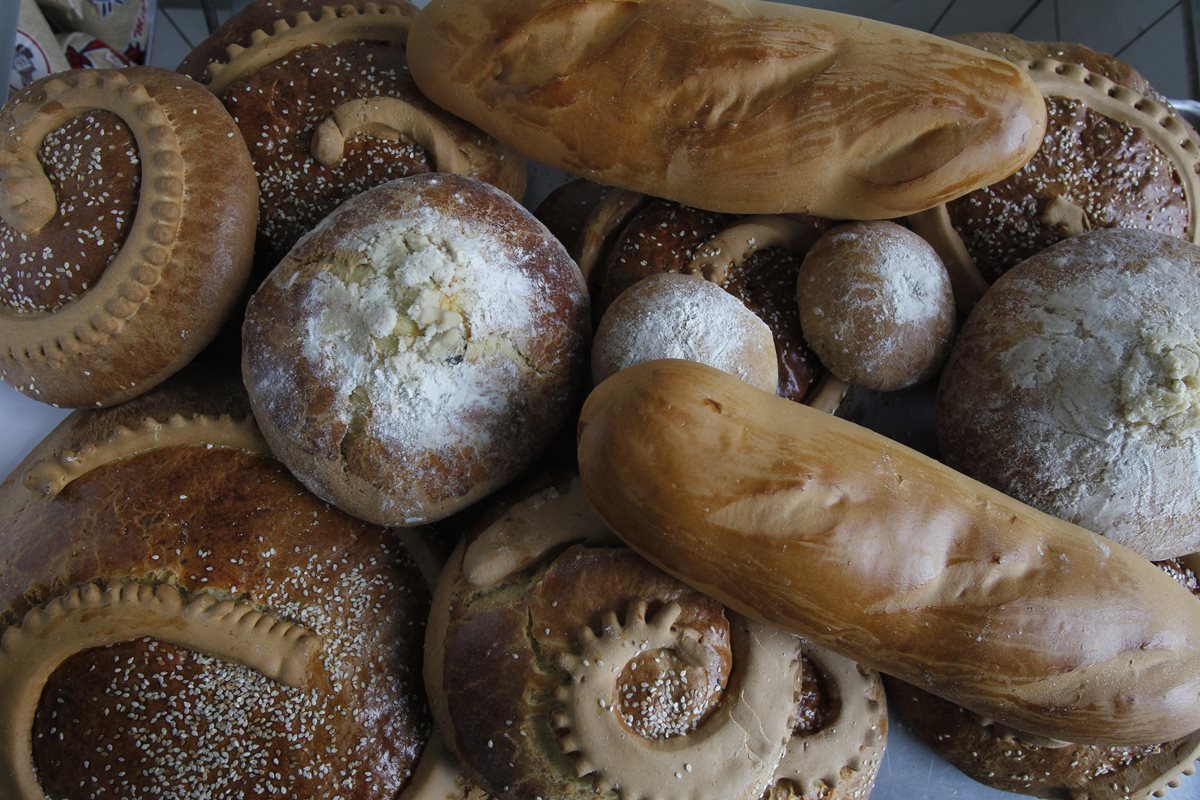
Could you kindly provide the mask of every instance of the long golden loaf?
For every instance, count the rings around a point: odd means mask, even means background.
[[[586,177],[711,210],[738,213],[800,212],[835,218],[888,218],[925,209],[1011,175],[1035,153],[1043,136],[1046,114],[1042,95],[1021,68],[988,54],[927,34],[869,20],[757,0],[432,0],[416,19],[407,43],[410,69],[421,90],[435,102],[533,158]]]
[[[585,493],[600,515],[628,544],[656,565],[736,610],[801,634],[830,649],[940,695],[1010,727],[1073,742],[1119,745],[1151,744],[1186,735],[1200,727],[1200,608],[1189,592],[1134,552],[1020,503],[868,430],[760,391],[709,367],[683,361],[656,361],[627,369],[599,385],[585,404],[579,427],[579,460]]]

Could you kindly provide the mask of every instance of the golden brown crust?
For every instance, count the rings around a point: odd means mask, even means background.
[[[28,234],[37,233],[62,213],[81,238],[93,235],[87,204],[57,197],[36,156],[47,135],[81,115],[104,109],[121,117],[136,143],[139,175],[137,215],[113,233],[124,239],[96,282],[62,306],[53,309],[40,298],[36,310],[22,314],[21,303],[0,310],[0,377],[33,398],[65,406],[106,405],[129,399],[156,385],[194,357],[214,336],[235,303],[249,273],[257,192],[245,145],[224,109],[201,87],[179,75],[150,67],[120,70],[72,71],[31,85],[9,101],[0,124],[8,145],[0,161],[3,225]],[[107,253],[112,243],[96,231],[97,247]],[[132,206],[117,204],[111,213],[132,214]]]
[[[247,418],[248,407],[233,381],[206,379],[202,389],[179,384],[110,411],[72,415],[0,488],[0,632],[0,674],[12,676],[13,653],[31,653],[28,638],[49,625],[65,625],[63,611],[77,606],[107,610],[72,623],[87,631],[133,614],[171,616],[180,633],[103,648],[92,638],[53,672],[32,732],[38,776],[49,794],[75,796],[81,783],[114,794],[148,796],[162,788],[209,780],[218,761],[224,791],[255,796],[273,782],[296,796],[328,796],[336,790],[349,798],[393,798],[417,760],[429,731],[419,673],[428,594],[418,568],[388,532],[349,518],[311,497],[269,456],[206,441],[208,428],[197,424],[194,443],[174,442],[97,462],[51,498],[25,487],[26,470],[61,450],[77,451],[109,441],[118,427],[138,430],[146,418]],[[291,630],[318,636],[319,644],[297,672],[288,667],[276,674],[299,685],[292,689],[274,680],[262,638],[272,631],[292,642]],[[214,625],[246,625],[253,657],[227,649]],[[193,605],[200,614],[213,614],[208,645],[187,638],[206,617],[190,617]],[[270,751],[277,762],[257,758]]]
[[[580,470],[589,500],[609,525],[649,560],[737,610],[769,620],[872,667],[889,672],[1016,728],[1068,740],[1113,744],[1153,743],[1200,729],[1200,610],[1190,594],[1132,551],[1036,511],[874,433],[756,390],[720,372],[690,362],[662,361],[631,367],[597,387],[583,408],[579,429]],[[822,574],[818,583],[793,576]]]
[[[412,176],[371,190],[345,203],[292,251],[250,301],[244,328],[244,374],[259,424],[274,450],[311,489],[353,514],[384,524],[407,525],[444,518],[510,481],[546,448],[565,419],[581,378],[589,324],[588,300],[579,271],[545,228],[506,194],[472,179],[449,174]]]
[[[633,3],[492,0],[486,3],[433,0],[414,23],[410,54],[415,79],[430,98],[535,158],[584,177],[701,207],[739,213],[807,213],[834,218],[888,218],[930,207],[1011,174],[1037,149],[1046,120],[1040,95],[1024,73],[1002,60],[931,36],[867,20],[771,3],[680,0]]]
[[[575,477],[533,482],[520,501],[499,508],[463,539],[438,583],[428,634],[426,672],[436,719],[470,775],[502,797],[597,798],[611,790],[623,797],[757,798],[782,754],[792,689],[798,680],[799,641],[732,617],[718,604],[657,571],[627,549],[613,546],[611,535],[588,508]]]
[[[969,34],[955,38],[1012,61],[1030,74],[1047,100],[1048,128],[1037,154],[1013,176],[917,217],[913,226],[934,244],[950,268],[965,273],[955,281],[963,309],[969,309],[987,284],[1024,259],[1066,237],[1101,228],[1126,228],[1148,230],[1197,241],[1200,180],[1197,173],[1200,151],[1194,131],[1136,71],[1119,60],[1078,45],[1055,42],[1026,42],[1008,34]]]
[[[264,272],[274,267],[299,238],[346,199],[389,180],[430,171],[468,173],[521,199],[525,188],[525,164],[515,154],[428,101],[414,85],[408,71],[404,45],[416,7],[403,0],[336,2],[324,0],[258,1],[233,17],[183,61],[179,69],[210,86],[222,99],[249,143],[261,189],[258,263]],[[407,111],[399,117],[384,105],[402,105]],[[348,116],[358,117],[356,126],[345,128]],[[336,142],[327,141],[325,134],[333,131]]]

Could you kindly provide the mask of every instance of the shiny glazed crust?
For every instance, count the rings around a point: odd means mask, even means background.
[[[685,361],[660,361],[635,366],[599,385],[585,404],[579,426],[579,459],[584,488],[596,511],[625,541],[654,563],[742,613],[766,619],[873,668],[895,675],[1013,727],[1070,741],[1116,744],[1156,743],[1200,729],[1200,610],[1188,592],[1134,552],[1030,508],[915,452],[857,426],[765,394],[723,373]],[[820,583],[796,578],[817,571]]]
[[[704,208],[739,213],[806,213],[833,218],[889,218],[925,209],[1012,174],[1037,150],[1045,124],[1045,107],[1033,83],[1010,63],[939,38],[864,19],[764,2],[672,0],[638,3],[589,2],[565,3],[554,0],[434,0],[416,19],[410,44],[410,65],[419,87],[434,101],[536,159],[588,178]]]
[[[1137,72],[1119,60],[1080,45],[1056,42],[1028,42],[1007,34],[967,34],[956,39],[1007,59],[1029,73],[1053,111],[1041,151],[1017,173],[1004,181],[913,217],[912,227],[933,245],[951,272],[959,308],[965,314],[1000,273],[1062,238],[1102,227],[1138,228],[1200,242],[1197,210],[1200,206],[1200,151],[1195,132]]]
[[[98,109],[114,113],[126,124],[135,138],[141,173],[136,216],[125,231],[123,244],[94,286],[58,309],[26,313],[0,308],[0,377],[32,398],[64,406],[113,405],[142,393],[184,366],[212,339],[237,300],[248,276],[253,246],[257,191],[246,146],[227,113],[204,89],[178,74],[152,68],[78,70],[44,79],[11,98],[0,116],[4,146],[0,154],[0,217],[5,225],[32,234],[62,212],[36,157],[45,136],[76,117]],[[91,227],[84,209],[77,209],[82,230]]]
[[[150,796],[169,787],[217,783],[232,796],[265,794],[270,785],[286,786],[293,795],[391,799],[403,787],[430,733],[419,677],[428,592],[418,567],[391,533],[343,516],[306,493],[269,454],[248,420],[249,408],[235,381],[208,375],[175,381],[134,402],[106,411],[77,412],[56,429],[0,488],[0,794],[17,799],[78,795],[79,785],[126,796]],[[49,496],[33,476],[51,471],[80,453],[84,464]],[[253,754],[272,751],[277,761],[265,764]]]

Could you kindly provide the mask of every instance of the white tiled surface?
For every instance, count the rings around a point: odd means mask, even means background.
[[[1182,4],[1171,0],[1039,0],[812,0],[808,5],[867,16],[944,35],[976,30],[1011,31],[1025,38],[1077,41],[1109,53],[1125,48],[1121,56],[1138,69],[1167,97],[1191,97],[1192,88],[1187,69],[1189,43]],[[937,758],[895,723],[874,800],[997,800],[1017,797],[977,785]],[[16,463],[64,413],[31,401],[0,384],[0,476],[8,474]],[[151,63],[172,69],[207,33],[199,0],[162,0]],[[1176,800],[1200,800],[1200,780],[1190,779],[1168,796]],[[218,19],[223,21],[247,0],[217,0]],[[1,5],[15,0],[0,0]]]

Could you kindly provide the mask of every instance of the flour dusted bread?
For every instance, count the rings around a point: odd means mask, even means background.
[[[620,370],[637,363],[663,358],[680,358],[704,363],[733,375],[763,390],[775,393],[778,382],[777,357],[770,327],[734,297],[704,278],[673,273],[661,273],[644,279],[622,293],[607,310],[598,327],[591,355],[593,382],[598,383]]]
[[[435,102],[538,160],[591,179],[709,209],[741,213],[799,212],[834,218],[887,218],[925,209],[1011,174],[1035,152],[1044,130],[1045,110],[1040,94],[1021,70],[1003,60],[930,35],[858,18],[770,2],[719,0],[649,0],[642,2],[535,0],[434,0],[417,17],[410,40],[410,66],[420,88]]]
[[[199,374],[113,409],[76,412],[36,449],[0,488],[0,795],[11,800],[174,796],[179,798],[290,796],[391,800],[403,794],[431,732],[420,674],[429,592],[423,572],[403,536],[350,518],[305,491],[266,449],[235,377]]]
[[[879,221],[846,224],[826,232],[806,254],[796,283],[802,333],[826,367],[842,380],[879,391],[894,391],[922,382],[938,372],[948,352],[956,324],[954,301],[949,275],[933,248],[917,235],[894,223]]]
[[[1029,504],[1119,542],[1155,560],[1200,550],[1200,271],[1200,247],[1167,235],[1127,230],[1103,230],[1068,239],[1019,264],[989,290],[966,321],[942,376],[937,405],[938,440],[948,464]]]
[[[256,416],[273,450],[312,491],[356,515],[382,524],[409,525],[446,517],[509,481],[544,450],[565,420],[582,373],[589,330],[588,298],[578,269],[547,230],[507,195],[486,184],[458,175],[419,175],[385,184],[346,202],[294,248],[251,299],[244,327],[243,373]]]
[[[177,74],[151,67],[116,70],[75,70],[46,78],[13,95],[0,113],[0,378],[36,400],[68,407],[116,404],[145,392],[184,366],[213,339],[245,286],[253,253],[257,192],[246,144],[220,103],[197,83]]]
[[[589,500],[608,525],[651,562],[742,613],[786,627],[850,658],[904,679],[1016,729],[1070,741],[1123,745],[1157,743],[1200,729],[1200,606],[1188,591],[1127,548],[1030,508],[905,447],[829,415],[777,398],[711,368],[685,361],[657,361],[625,369],[595,389],[584,406],[579,425],[580,473]]]

